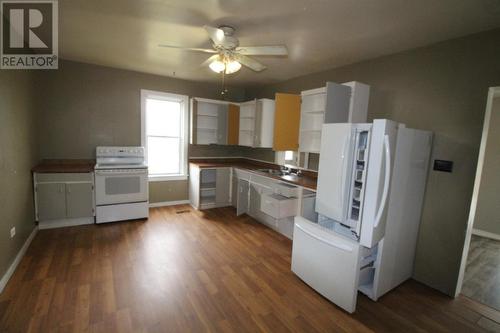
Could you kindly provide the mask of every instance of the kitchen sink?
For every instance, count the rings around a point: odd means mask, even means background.
[[[287,172],[283,172],[282,170],[272,169],[257,169],[258,172],[260,172],[275,176],[284,176],[290,174]]]

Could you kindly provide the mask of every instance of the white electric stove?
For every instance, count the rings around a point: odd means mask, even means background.
[[[145,163],[144,147],[96,147],[95,181],[96,215],[96,223],[102,223],[134,219],[148,218],[148,206],[149,202],[148,181],[148,169]]]

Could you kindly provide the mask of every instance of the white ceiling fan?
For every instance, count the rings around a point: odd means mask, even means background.
[[[164,44],[159,44],[160,47],[175,48],[190,51],[209,53],[214,54],[201,64],[208,65],[214,72],[218,73],[231,74],[239,71],[242,65],[247,67],[254,71],[259,72],[265,70],[266,66],[248,56],[254,55],[265,56],[287,56],[288,52],[286,46],[282,45],[268,46],[256,46],[240,47],[238,39],[233,36],[235,31],[233,27],[223,25],[218,28],[205,25],[204,27],[213,43],[213,49],[195,48],[188,48]]]

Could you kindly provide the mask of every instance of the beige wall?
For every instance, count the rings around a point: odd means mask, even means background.
[[[104,145],[141,145],[140,107],[140,90],[145,89],[162,91],[199,97],[219,99],[220,84],[201,83],[159,76],[68,61],[61,61],[58,71],[45,71],[39,75],[37,81],[41,103],[38,108],[39,127],[38,146],[41,158],[95,158],[95,146]],[[256,158],[273,159],[274,155],[271,150],[255,150],[239,147],[209,146],[190,146],[190,156],[220,156],[247,155]],[[158,202],[176,200],[187,200],[187,181],[177,181],[173,182],[157,182],[150,184],[150,202]],[[244,88],[230,88],[229,100],[244,101]]]
[[[372,85],[369,107],[369,119],[386,118],[405,123],[411,127],[430,130],[435,133],[432,158],[455,161],[453,173],[430,171],[428,179],[415,265],[415,278],[448,294],[453,294],[457,280],[476,165],[488,87],[500,84],[500,29],[426,47],[297,78],[278,84],[262,87],[255,87],[247,91],[248,96],[271,97],[277,92],[298,93],[302,90],[324,86],[326,81],[344,82],[356,80]]]
[[[488,131],[487,141],[478,198],[474,223],[474,229],[478,229],[484,231],[495,234],[500,236],[500,143],[500,96],[493,99]]]
[[[35,101],[34,96],[33,73],[28,71],[6,70],[0,70],[0,279],[1,279],[28,237],[35,227],[31,169],[36,160],[36,130],[34,112]],[[16,235],[11,240],[10,231],[12,227],[16,227]]]

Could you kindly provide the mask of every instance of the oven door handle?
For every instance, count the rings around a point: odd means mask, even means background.
[[[141,175],[148,174],[148,170],[127,171],[119,170],[121,171],[107,170],[97,170],[94,174],[101,176],[122,176],[137,175]]]

